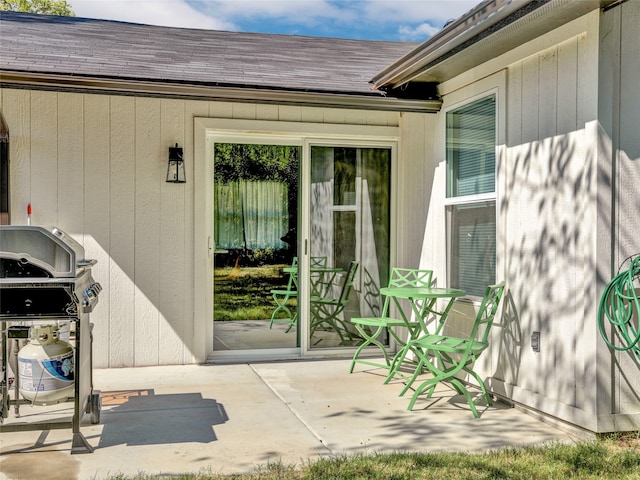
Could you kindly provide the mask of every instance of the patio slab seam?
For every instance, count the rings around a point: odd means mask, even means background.
[[[294,408],[291,402],[287,401],[285,397],[281,394],[273,383],[269,381],[255,368],[253,364],[249,364],[249,366],[254,373],[279,399],[296,418],[328,451],[331,455],[335,455],[335,453],[325,438],[322,437],[304,418],[299,411]]]

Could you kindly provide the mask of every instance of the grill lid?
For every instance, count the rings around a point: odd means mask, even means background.
[[[22,270],[43,270],[48,273],[47,277],[76,277],[82,267],[90,266],[95,262],[84,259],[84,248],[69,235],[57,228],[53,227],[18,225],[11,225],[7,226],[0,226],[0,258],[12,260],[12,268],[3,268],[4,275],[22,265]]]

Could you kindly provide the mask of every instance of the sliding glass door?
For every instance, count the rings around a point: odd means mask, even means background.
[[[214,272],[213,290],[214,352],[265,349],[294,349],[300,347],[297,321],[298,297],[294,280],[296,272],[289,269],[297,262],[298,250],[297,230],[299,195],[298,184],[301,146],[219,142],[214,145],[213,192]]]
[[[196,238],[207,238],[203,282],[196,283],[195,299],[204,316],[209,315],[212,334],[207,342],[214,358],[225,359],[300,357],[320,352],[325,355],[356,348],[362,340],[348,320],[355,316],[380,315],[382,307],[380,288],[385,286],[389,275],[391,250],[392,175],[395,141],[387,132],[396,132],[390,128],[352,127],[354,140],[346,142],[344,135],[318,137],[304,134],[271,135],[263,127],[258,134],[251,128],[223,131],[221,122],[208,119],[202,123],[216,125],[206,135],[206,165],[197,169],[197,199],[206,200],[196,227]],[[386,134],[376,137],[363,135],[370,130]],[[379,340],[388,343],[386,332]],[[197,253],[203,247],[203,242],[197,244]]]
[[[382,301],[378,290],[385,285],[389,275],[390,254],[391,148],[366,148],[355,146],[338,146],[330,145],[311,145],[309,221],[310,225],[309,250],[310,256],[309,281],[310,300],[309,333],[309,348],[355,347],[363,341],[348,320],[353,317],[380,315]],[[381,341],[387,343],[386,335]]]

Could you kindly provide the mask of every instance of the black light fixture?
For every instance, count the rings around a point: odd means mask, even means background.
[[[176,142],[175,147],[169,147],[169,155],[166,182],[171,183],[186,183],[186,178],[183,155],[183,150]]]

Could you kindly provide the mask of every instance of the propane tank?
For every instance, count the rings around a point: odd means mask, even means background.
[[[43,405],[63,401],[74,394],[74,351],[72,346],[59,338],[60,333],[58,325],[44,325],[31,327],[31,341],[18,352],[19,393],[27,400],[37,405]]]

